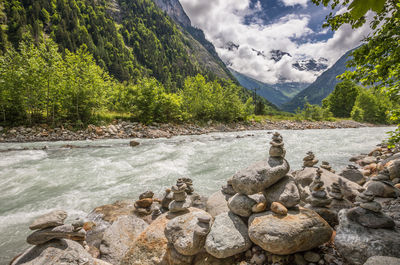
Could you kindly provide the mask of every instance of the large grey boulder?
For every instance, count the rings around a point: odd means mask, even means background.
[[[335,174],[327,170],[320,168],[323,172],[321,175],[321,179],[324,183],[326,187],[330,187],[334,182],[338,182],[343,195],[351,201],[354,201],[355,197],[361,192],[365,190],[365,188],[351,181],[350,181],[343,177]],[[294,178],[297,185],[299,189],[302,201],[304,201],[307,197],[311,195],[309,190],[309,186],[312,182],[316,175],[317,168],[304,168],[303,170],[297,171]]]
[[[359,207],[354,207],[356,208],[352,208],[347,211],[347,217],[351,220],[356,222],[366,227],[373,228],[383,228],[392,229],[395,227],[395,223],[392,218],[383,213],[369,210]]]
[[[67,215],[66,211],[60,210],[54,210],[35,219],[29,227],[32,230],[42,229],[52,227],[60,226],[64,224],[64,220],[66,219]]]
[[[309,250],[325,243],[330,240],[333,231],[326,221],[319,216],[318,214],[311,210],[300,207],[297,211],[296,209],[289,210],[286,216],[277,215],[269,211],[252,215],[249,219],[249,235],[251,240],[257,245],[269,252],[279,255],[287,255],[303,251]]]
[[[228,204],[228,208],[235,214],[244,217],[249,217],[252,213],[252,207],[258,202],[246,195],[237,193],[232,197],[229,199]]]
[[[388,198],[396,198],[400,196],[400,190],[396,188],[390,183],[389,183],[382,181],[370,181],[366,183],[367,190],[372,192],[375,196],[379,197]]]
[[[188,213],[179,216],[169,221],[165,229],[165,234],[170,244],[172,244],[175,250],[179,253],[183,255],[190,256],[195,255],[203,249],[207,235],[210,230],[212,223],[212,216],[206,212],[202,210],[193,208],[193,210]]]
[[[286,208],[290,208],[295,206],[299,204],[300,200],[300,196],[299,191],[292,176],[287,175],[272,186],[266,189],[263,193],[268,203],[279,202],[285,206]]]
[[[63,225],[61,226],[60,226],[38,230],[34,232],[27,237],[27,243],[34,245],[37,245],[42,244],[53,239],[62,239],[60,238],[79,240],[84,240],[86,235],[86,231],[83,229],[81,229],[77,231],[75,229],[72,225]]]
[[[66,239],[58,239],[36,246],[32,247],[27,250],[13,261],[10,265],[63,265],[67,264],[74,265],[96,265],[95,261],[87,251],[78,243],[74,241]]]
[[[105,230],[103,236],[100,247],[101,259],[113,264],[119,264],[131,244],[136,238],[148,225],[145,221],[133,215],[121,216],[109,227]]]
[[[288,163],[285,159],[270,157],[268,161],[261,161],[254,164],[247,168],[236,173],[232,178],[231,183],[233,188],[236,192],[248,195],[254,194],[260,192],[274,184],[278,181],[290,171],[290,167]]]
[[[249,249],[252,244],[248,235],[247,227],[240,217],[236,215],[231,212],[225,212],[215,217],[215,219],[210,231],[206,239],[205,250],[210,254],[217,258],[226,258],[245,251]]]
[[[347,210],[341,210],[339,213],[339,224],[336,231],[337,231],[335,239],[335,245],[338,251],[348,264],[361,265],[365,263],[369,257],[376,256],[391,256],[400,258],[400,232],[396,230],[367,228],[351,220],[347,217]]]
[[[350,165],[342,171],[339,175],[347,179],[360,185],[363,185],[366,181],[366,179],[360,170],[356,167],[352,165]]]
[[[364,264],[365,265],[399,265],[400,263],[400,258],[391,257],[381,256],[372,256],[374,257],[370,257]]]
[[[225,194],[220,191],[218,191],[214,193],[208,198],[206,205],[206,210],[210,215],[214,217],[224,212],[228,212],[229,210],[227,203],[227,201],[233,196]]]

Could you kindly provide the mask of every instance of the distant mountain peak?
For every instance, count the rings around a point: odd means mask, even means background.
[[[185,12],[179,0],[153,0],[157,6],[167,13],[173,20],[181,25],[181,26],[186,27],[190,27],[191,25],[191,21]]]
[[[270,52],[271,56],[271,60],[272,59],[276,62],[280,61],[281,60],[283,56],[288,55],[289,57],[293,57],[288,53],[280,50],[271,50]]]
[[[314,59],[312,59],[300,60],[293,64],[292,65],[294,68],[300,71],[314,71],[318,72],[324,70],[325,70],[328,68],[327,59],[323,58],[319,58],[318,61]]]
[[[238,50],[240,46],[239,44],[235,44],[234,42],[230,41],[226,43],[224,47],[225,48],[229,50],[230,51]]]

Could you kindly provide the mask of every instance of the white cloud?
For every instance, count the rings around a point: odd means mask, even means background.
[[[303,7],[307,7],[307,1],[309,0],[281,0],[284,4],[285,6],[289,6],[302,5]]]
[[[329,67],[347,51],[359,45],[361,40],[368,32],[369,27],[365,26],[355,31],[348,27],[342,27],[334,34],[332,38],[325,41],[304,43],[305,40],[317,35],[325,34],[325,31],[315,32],[309,27],[310,15],[293,14],[285,16],[271,24],[263,25],[256,13],[262,12],[260,1],[252,9],[249,0],[180,0],[183,6],[195,26],[204,30],[207,38],[215,45],[216,49],[222,60],[229,64],[234,70],[243,73],[261,81],[272,84],[283,80],[295,82],[313,82],[320,72],[312,72],[300,71],[291,66],[299,59],[313,58],[317,59],[321,57],[328,59]],[[274,49],[290,53],[292,57],[284,56],[278,63],[271,59],[269,52]],[[228,50],[226,46],[229,41],[239,45],[239,49]],[[288,3],[306,3],[306,0],[282,0]],[[245,24],[245,19],[250,17],[251,25]],[[264,51],[264,56],[257,55],[257,51]],[[299,40],[303,40],[301,45]]]

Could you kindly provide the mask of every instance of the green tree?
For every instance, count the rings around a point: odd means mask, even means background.
[[[387,114],[386,116],[387,111],[391,106],[390,102],[381,95],[376,95],[369,90],[365,89],[361,89],[358,95],[351,113],[354,120],[373,123],[388,123]]]
[[[366,22],[365,15],[370,9],[375,14],[370,24],[373,31],[366,39],[366,43],[352,53],[353,58],[348,65],[355,68],[355,71],[345,73],[341,77],[355,81],[384,93],[394,102],[395,109],[390,110],[391,119],[399,124],[400,120],[399,101],[400,97],[400,1],[392,0],[353,0],[349,6],[346,12],[336,15],[332,12],[327,18],[327,22],[324,26],[329,26],[335,31],[344,24],[350,24],[354,29],[361,26]],[[339,7],[346,7],[350,1],[344,0],[312,0],[317,4],[330,5],[333,9]],[[400,138],[399,134],[395,133],[400,131],[400,123],[393,135],[391,143],[397,142]]]
[[[345,118],[349,117],[359,92],[359,88],[351,81],[346,80],[336,85],[334,90],[328,97],[324,99],[322,103],[323,107],[328,109],[336,117]]]

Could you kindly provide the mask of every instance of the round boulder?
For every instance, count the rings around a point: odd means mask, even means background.
[[[231,212],[220,213],[217,217],[216,215],[214,222],[208,235],[206,239],[205,250],[210,254],[217,258],[226,258],[245,251],[249,249],[252,244],[248,235],[247,227],[240,217],[236,215]]]
[[[249,217],[252,213],[252,207],[257,204],[257,202],[246,195],[237,193],[232,197],[229,199],[228,204],[229,209],[235,214],[244,217]]]
[[[303,208],[289,210],[287,216],[276,215],[270,211],[252,215],[249,220],[249,234],[250,238],[253,242],[267,251],[277,255],[287,255],[312,249],[330,240],[332,235],[333,230],[324,219],[321,218],[318,214],[311,210]]]

